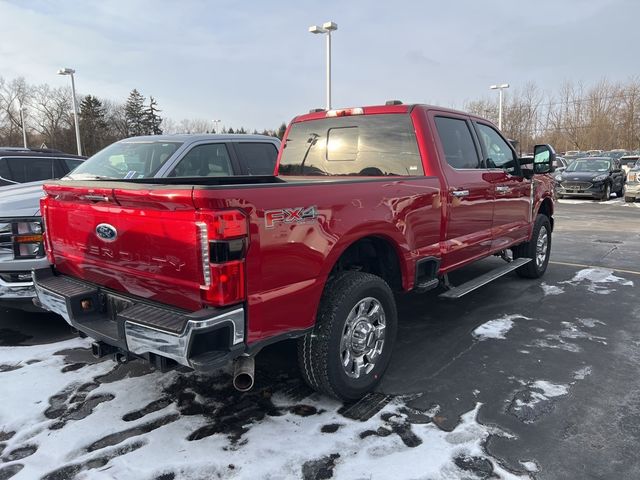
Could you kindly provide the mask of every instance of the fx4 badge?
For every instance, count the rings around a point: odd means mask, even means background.
[[[286,208],[281,209],[265,211],[265,224],[266,228],[273,228],[276,224],[285,223],[283,224],[302,223],[313,221],[318,217],[317,213],[316,206],[312,206],[308,207]]]

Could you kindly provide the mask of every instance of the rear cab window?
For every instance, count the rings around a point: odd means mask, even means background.
[[[286,175],[411,176],[424,174],[422,162],[419,152],[413,124],[409,114],[372,114],[327,118],[294,123],[291,127],[282,151],[279,169],[279,175]]]

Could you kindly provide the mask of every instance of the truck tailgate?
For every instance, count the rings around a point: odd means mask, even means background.
[[[171,187],[134,189],[118,188],[90,188],[81,186],[47,185],[45,189],[47,196],[42,203],[48,245],[58,271],[121,292],[191,310],[201,308],[200,288],[203,276],[194,206],[192,199],[192,188]]]

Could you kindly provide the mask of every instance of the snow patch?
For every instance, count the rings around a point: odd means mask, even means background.
[[[29,456],[5,462],[3,468],[21,468],[13,480],[30,480],[55,473],[55,478],[129,479],[154,478],[164,475],[183,478],[298,478],[315,468],[332,471],[334,478],[397,478],[400,467],[404,478],[463,479],[487,471],[502,479],[523,478],[506,471],[482,449],[489,435],[510,436],[496,428],[482,425],[476,420],[481,403],[461,417],[461,421],[452,432],[443,431],[432,422],[412,422],[403,398],[396,398],[367,421],[352,420],[340,414],[342,404],[310,392],[295,379],[271,384],[253,396],[234,393],[225,374],[203,377],[195,374],[148,372],[135,378],[112,375],[103,382],[100,377],[115,370],[115,363],[107,360],[65,371],[65,356],[54,354],[63,349],[89,348],[87,340],[73,340],[55,344],[30,347],[0,347],[0,363],[18,366],[15,370],[0,372],[3,393],[0,405],[0,431],[16,432],[5,441],[5,454],[30,447]],[[203,414],[200,407],[208,407],[213,402],[221,408]],[[242,416],[265,408],[264,416]],[[422,415],[436,415],[439,407],[435,406]],[[193,434],[208,428],[208,434],[195,438]],[[191,401],[193,409],[185,412],[183,403]],[[241,434],[233,440],[231,429],[241,430]]]
[[[533,473],[538,472],[539,468],[536,462],[530,461],[520,461],[520,463],[528,472],[532,472]]]
[[[505,339],[506,334],[514,325],[514,320],[519,319],[530,320],[530,318],[518,314],[513,315],[506,315],[498,319],[488,321],[478,327],[472,332],[473,336],[480,340],[493,339]]]
[[[574,372],[573,378],[577,380],[582,380],[592,373],[592,369],[590,366],[586,366]]]
[[[633,281],[619,277],[613,274],[613,270],[604,268],[587,268],[577,272],[571,280],[564,281],[559,283],[569,284],[576,286],[584,284],[590,292],[600,294],[609,294],[616,290],[607,287],[607,285],[614,284],[625,286],[632,286],[634,285]]]
[[[543,290],[545,296],[559,295],[563,293],[564,293],[564,289],[560,287],[552,285],[549,285],[545,283],[542,283],[541,286]]]

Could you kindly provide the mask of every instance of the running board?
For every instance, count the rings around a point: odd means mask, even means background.
[[[527,258],[519,258],[510,262],[505,265],[490,271],[459,286],[450,289],[439,295],[439,297],[453,299],[459,298],[477,289],[530,262],[533,259]]]

